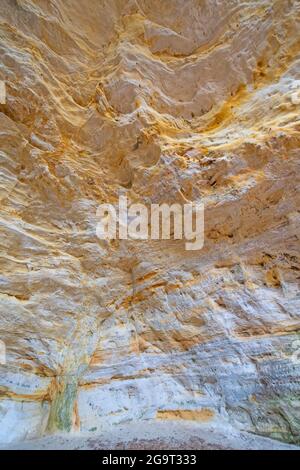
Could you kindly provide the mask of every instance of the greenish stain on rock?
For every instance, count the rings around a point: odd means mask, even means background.
[[[77,394],[77,377],[64,377],[58,379],[57,386],[57,391],[52,401],[50,411],[48,423],[48,431],[53,432],[58,430],[67,432],[71,431],[73,423],[73,416]]]
[[[266,401],[264,405],[264,415],[265,419],[263,419],[261,425],[256,425],[256,431],[258,434],[285,442],[298,445],[300,444],[300,395],[293,395],[291,394],[271,399]],[[269,414],[269,420],[266,418]]]

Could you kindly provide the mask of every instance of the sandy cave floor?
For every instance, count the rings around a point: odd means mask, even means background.
[[[299,447],[245,432],[239,432],[229,427],[200,424],[195,422],[167,421],[147,422],[114,426],[100,432],[68,435],[64,434],[49,436],[16,444],[7,445],[4,449],[19,450],[119,450],[244,450],[300,450]]]

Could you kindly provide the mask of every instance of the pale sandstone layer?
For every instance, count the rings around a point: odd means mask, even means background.
[[[300,339],[299,251],[300,31],[300,1],[268,0],[243,2],[239,0],[1,0],[0,23],[0,80],[6,81],[7,103],[0,106],[1,171],[0,175],[1,219],[0,338],[7,346],[7,363],[1,366],[0,401],[1,441],[10,443],[62,431],[102,432],[108,426],[145,420],[214,423],[296,444],[300,444],[300,354],[296,354]],[[201,201],[205,203],[205,246],[200,252],[185,251],[184,241],[100,241],[96,236],[96,210],[99,203],[116,202],[122,194],[131,202],[151,203]]]

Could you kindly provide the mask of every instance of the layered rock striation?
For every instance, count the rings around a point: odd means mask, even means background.
[[[14,442],[63,431],[99,432],[108,426],[147,420],[155,423],[164,420],[210,422],[300,445],[300,313],[299,290],[300,268],[299,242],[300,42],[300,3],[296,0],[226,1],[212,0],[1,0],[0,25],[0,79],[6,83],[6,102],[0,105],[0,177],[1,219],[0,338],[6,347],[6,363],[0,366],[0,441]],[[133,203],[182,203],[201,200],[205,206],[205,244],[201,251],[185,251],[184,240],[99,240],[96,235],[96,210],[100,203],[116,203],[121,194]]]

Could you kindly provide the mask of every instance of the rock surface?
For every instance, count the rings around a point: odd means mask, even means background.
[[[226,1],[208,0],[1,0],[0,23],[0,78],[6,85],[7,102],[0,105],[0,180],[1,218],[0,339],[6,344],[6,364],[0,365],[0,441],[6,444],[61,432],[99,433],[108,427],[148,420],[158,429],[166,420],[197,429],[220,422],[226,427],[300,445],[300,308],[299,293],[300,265],[299,243],[300,41],[300,3],[296,0]],[[96,235],[96,209],[100,203],[115,202],[124,194],[130,202],[151,203],[201,201],[205,203],[205,245],[201,251],[186,251],[181,240],[147,241],[100,241]]]

